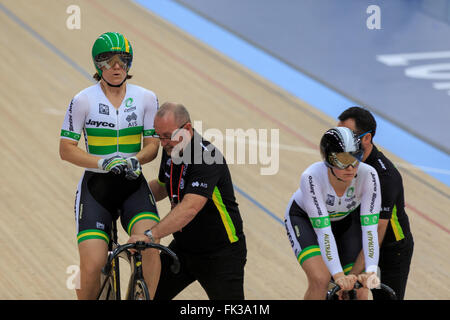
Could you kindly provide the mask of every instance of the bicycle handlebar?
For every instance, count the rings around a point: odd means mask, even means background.
[[[379,284],[380,288],[378,289],[381,289],[387,292],[392,300],[396,300],[397,298],[394,290],[388,286],[382,283]],[[335,283],[335,287],[329,291],[327,293],[327,300],[330,300],[337,292],[341,290],[340,286],[336,284]],[[354,289],[358,289],[363,287],[363,285],[358,281],[357,280],[354,286]]]
[[[335,287],[328,291],[327,294],[327,300],[330,300],[337,292],[341,290],[341,287],[337,284],[335,282]],[[364,286],[358,281],[356,281],[354,287],[354,289],[358,289]]]
[[[149,243],[142,241],[138,241],[134,243],[129,243],[122,245],[120,245],[114,249],[112,253],[108,256],[108,260],[105,266],[102,270],[103,274],[108,274],[110,270],[113,260],[122,252],[126,250],[133,249],[137,250],[139,252],[146,249],[151,248],[158,249],[167,254],[171,257],[173,262],[171,266],[171,271],[175,274],[179,272],[180,268],[180,263],[178,258],[176,254],[171,250],[167,247],[156,243]]]

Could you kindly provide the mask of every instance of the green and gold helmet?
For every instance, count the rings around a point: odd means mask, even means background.
[[[113,66],[113,63],[119,62],[121,66],[126,69],[127,73],[131,66],[133,57],[133,52],[131,44],[124,35],[116,32],[108,32],[99,36],[94,43],[92,50],[92,56],[95,67],[100,77],[102,76],[102,72],[101,68],[104,67],[108,68]]]

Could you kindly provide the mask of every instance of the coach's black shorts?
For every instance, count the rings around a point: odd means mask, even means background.
[[[144,219],[150,219],[159,222],[159,218],[154,198],[142,173],[136,180],[128,180],[123,175],[116,175],[112,173],[95,173],[90,171],[86,171],[79,184],[76,195],[75,211],[77,226],[77,235],[78,243],[88,239],[103,239],[109,244],[112,221],[120,217],[123,228],[130,234],[133,227],[137,221]]]
[[[244,300],[244,267],[246,263],[247,250],[244,236],[238,241],[216,251],[205,254],[189,254],[179,249],[174,239],[169,246],[177,255],[180,260],[181,267],[179,274],[173,274],[170,268],[173,259],[164,254],[161,254],[161,274],[154,300],[171,300],[184,289],[193,282],[197,280],[206,292],[210,300]]]
[[[379,267],[381,272],[380,277],[381,282],[387,285],[395,291],[398,300],[403,300],[405,295],[407,282],[414,249],[414,242],[412,234],[406,237],[404,239],[389,245],[382,245],[380,251]],[[375,300],[389,300],[390,298],[386,292],[382,290],[372,290],[373,298]]]

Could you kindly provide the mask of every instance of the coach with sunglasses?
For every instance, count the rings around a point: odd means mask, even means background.
[[[139,240],[156,241],[173,233],[174,240],[168,246],[180,257],[181,269],[178,274],[173,274],[169,268],[171,261],[165,255],[161,255],[161,275],[154,300],[168,300],[173,298],[194,281],[198,281],[211,300],[236,299],[244,299],[243,279],[247,252],[241,217],[235,197],[230,173],[223,155],[209,142],[205,140],[193,129],[188,111],[183,105],[167,102],[161,106],[155,117],[155,137],[159,138],[163,151],[158,179],[148,182],[157,202],[168,197],[171,204],[171,211],[156,225],[145,232],[145,236],[141,235],[130,238],[130,243]]]
[[[382,196],[382,200],[379,224],[378,225],[378,234],[380,245],[380,251],[379,266],[381,273],[381,282],[391,287],[396,293],[398,299],[403,299],[405,294],[406,287],[413,251],[414,244],[413,237],[410,230],[409,220],[405,210],[403,182],[400,173],[395,167],[393,163],[373,144],[373,140],[376,130],[376,122],[372,114],[368,111],[360,107],[351,107],[346,110],[338,117],[339,121],[338,125],[348,127],[358,134],[364,151],[363,162],[373,167],[377,172],[379,177]],[[390,299],[383,290],[373,290],[372,293],[375,300]],[[352,272],[358,273],[359,270],[352,270]]]

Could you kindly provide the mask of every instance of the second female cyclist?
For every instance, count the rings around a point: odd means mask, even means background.
[[[377,233],[377,227],[380,209],[381,195],[377,172],[370,166],[360,162],[363,155],[359,140],[349,128],[337,127],[325,132],[320,143],[320,149],[323,161],[312,164],[302,174],[299,188],[292,196],[286,210],[285,224],[290,242],[298,261],[306,274],[308,284],[304,299],[325,299],[328,285],[331,278],[344,290],[351,290],[357,280],[366,285],[369,277],[373,278],[377,268],[379,252]],[[365,270],[364,274],[357,275],[349,274],[354,264],[358,269]],[[358,297],[367,298],[368,290],[364,289]],[[359,256],[362,248],[365,254]]]

